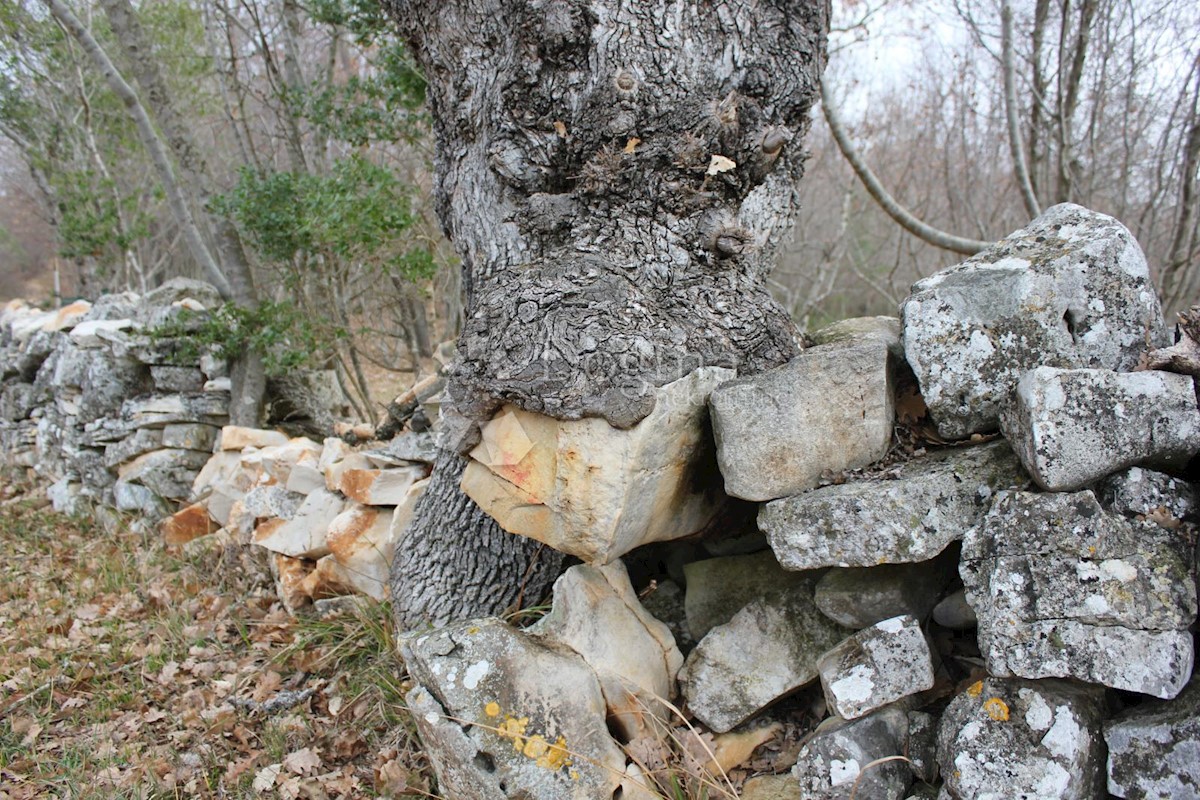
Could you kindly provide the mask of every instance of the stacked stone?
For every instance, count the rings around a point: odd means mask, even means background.
[[[221,302],[216,290],[204,283],[177,278],[141,297],[128,293],[101,297],[93,304],[81,300],[56,311],[39,311],[17,301],[8,304],[0,318],[0,434],[9,467],[25,468],[40,483],[50,484],[49,495],[57,510],[79,512],[87,505],[110,506],[154,522],[187,496],[194,477],[207,460],[217,431],[228,420],[229,384],[224,363],[212,357],[197,358],[197,363],[180,364],[179,341],[151,337],[150,332],[172,322],[183,323]]]
[[[388,573],[397,543],[403,536],[425,486],[436,453],[432,432],[404,433],[383,446],[354,448],[338,437],[319,443],[303,437],[290,438],[280,431],[227,426],[220,430],[213,453],[193,480],[189,504],[161,524],[166,543],[197,548],[252,544],[267,551],[281,601],[293,613],[320,600],[359,593],[382,601],[388,594]]]
[[[1136,369],[1144,352],[1170,343],[1147,265],[1131,234],[1115,220],[1069,204],[1051,209],[994,248],[915,285],[899,319],[848,320],[814,336],[815,344],[786,366],[747,378],[708,368],[658,390],[653,420],[619,432],[597,420],[559,421],[507,407],[484,427],[462,487],[508,531],[538,539],[587,561],[562,579],[580,586],[578,571],[627,568],[641,590],[647,562],[667,566],[644,600],[689,654],[683,664],[663,655],[662,640],[596,624],[609,594],[596,590],[566,599],[557,590],[551,620],[567,615],[586,631],[566,636],[552,624],[524,633],[493,619],[406,637],[402,650],[417,686],[409,698],[433,764],[452,795],[465,798],[647,796],[638,765],[613,753],[614,738],[597,733],[627,710],[606,687],[651,685],[632,664],[667,665],[669,700],[677,682],[689,713],[722,741],[770,719],[778,702],[804,689],[820,693],[829,716],[805,741],[789,774],[747,783],[746,798],[986,798],[1200,797],[1200,721],[1193,678],[1196,492],[1181,475],[1200,447],[1200,414],[1191,377]],[[925,423],[929,450],[894,447],[897,402],[908,428]],[[943,663],[938,642],[975,635],[981,659]],[[757,503],[758,537],[736,524],[738,504],[729,497]],[[710,486],[714,457],[726,496]],[[624,741],[646,729],[610,727]],[[622,589],[627,614],[645,610]]]

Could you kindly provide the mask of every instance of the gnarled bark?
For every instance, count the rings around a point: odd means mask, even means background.
[[[435,198],[440,219],[464,261],[465,324],[447,391],[458,412],[479,423],[503,402],[566,420],[596,415],[621,428],[634,425],[652,410],[649,391],[706,364],[754,372],[782,363],[796,353],[794,325],[764,288],[779,239],[790,229],[804,157],[800,146],[825,60],[828,2],[769,0],[757,3],[592,0],[384,0],[426,74],[437,142]],[[451,492],[433,491],[446,476],[436,476],[414,524],[409,544],[439,537],[424,563],[406,557],[394,566],[395,598],[439,574],[447,593],[458,591],[465,576],[446,566],[476,546],[477,522],[452,519]],[[457,614],[458,609],[402,600],[396,604],[402,626]],[[499,569],[465,575],[468,583],[508,580]],[[537,547],[509,536],[512,549]]]

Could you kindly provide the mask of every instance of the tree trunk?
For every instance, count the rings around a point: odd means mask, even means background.
[[[755,372],[784,362],[796,353],[794,325],[764,286],[780,238],[790,230],[805,156],[800,145],[825,61],[828,1],[764,0],[760,3],[591,0],[384,0],[426,75],[437,142],[435,200],[442,225],[462,258],[466,308],[457,362],[446,391],[455,409],[473,424],[487,419],[502,402],[562,419],[596,416],[621,429],[634,425],[653,409],[652,390],[706,364]],[[512,599],[512,563],[529,563],[540,545],[498,532],[456,489],[462,459],[449,453],[442,460],[393,571],[394,600],[401,627],[498,610]],[[543,585],[556,565],[534,566],[528,585]],[[456,442],[462,452],[474,439],[469,433]]]

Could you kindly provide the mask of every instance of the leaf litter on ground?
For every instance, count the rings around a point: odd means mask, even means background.
[[[431,770],[419,747],[402,699],[410,684],[393,650],[387,605],[360,601],[338,616],[293,618],[279,605],[269,573],[250,550],[234,553],[203,548],[170,553],[154,535],[137,533],[124,523],[103,527],[94,521],[57,515],[24,498],[12,498],[0,505],[0,535],[7,563],[0,575],[0,800],[39,798],[350,798],[431,796]]]

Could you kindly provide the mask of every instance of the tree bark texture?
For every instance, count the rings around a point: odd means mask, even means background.
[[[473,443],[469,425],[485,420],[504,402],[564,420],[596,415],[621,429],[635,425],[653,409],[653,389],[707,364],[756,372],[783,363],[797,352],[795,325],[764,287],[779,241],[791,228],[805,156],[801,146],[825,61],[828,0],[709,1],[529,0],[384,0],[426,76],[436,142],[434,195],[440,221],[464,262],[465,322],[446,391],[453,406],[467,421],[468,432],[453,444],[461,452]],[[394,596],[402,626],[483,611],[466,603],[447,606],[436,594],[516,578],[502,569],[464,571],[451,567],[494,536],[493,524],[474,509],[467,515],[444,482],[462,472],[447,454],[415,518],[409,542],[427,548],[421,564],[408,553],[394,565]],[[502,558],[519,549],[524,560],[538,545],[507,535]]]
[[[452,388],[460,412],[482,420],[502,401],[560,418],[598,416],[626,428],[650,413],[646,389],[669,382],[703,363],[755,371],[784,362],[795,353],[793,324],[763,287],[779,239],[790,229],[804,157],[800,144],[825,60],[826,1],[713,2],[537,0],[383,0],[408,38],[428,81],[437,147],[435,198],[440,219],[464,261],[468,312]]]

